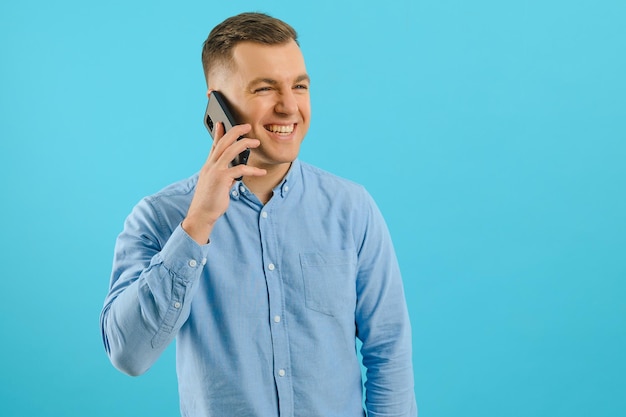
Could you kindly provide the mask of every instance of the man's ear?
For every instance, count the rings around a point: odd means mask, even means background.
[[[214,89],[210,88],[207,90],[207,98],[209,97],[212,91],[216,91]]]

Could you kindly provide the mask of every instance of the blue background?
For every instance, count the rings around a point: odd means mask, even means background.
[[[2,225],[0,243],[0,413],[4,416],[175,416],[178,410],[173,348],[143,377],[130,378],[111,367],[100,342],[99,313],[107,288],[114,242],[125,217],[140,198],[200,169],[211,144],[201,121],[206,101],[200,58],[200,46],[212,27],[228,16],[250,10],[269,12],[297,28],[312,80],[313,125],[302,149],[302,159],[365,185],[377,201],[388,222],[402,268],[413,327],[416,394],[421,416],[613,416],[626,415],[626,1],[534,0],[521,2],[444,0],[381,2],[295,1],[55,1],[3,1],[0,7],[0,184]]]

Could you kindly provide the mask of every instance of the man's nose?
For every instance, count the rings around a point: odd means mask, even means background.
[[[298,110],[298,103],[295,96],[293,91],[290,89],[280,93],[275,108],[275,112],[282,114],[295,114]]]

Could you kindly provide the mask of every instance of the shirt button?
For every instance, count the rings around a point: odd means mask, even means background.
[[[237,197],[238,196],[238,192],[235,190],[234,189],[231,193],[231,194],[233,197]]]
[[[191,259],[190,261],[189,259],[188,265],[193,268],[195,268],[197,265],[197,261],[193,259]]]
[[[275,265],[272,263],[271,262],[268,266],[268,268],[271,272],[272,271],[275,269]]]
[[[284,190],[284,192],[288,192],[289,188],[287,185],[285,185]]]
[[[246,189],[244,186],[240,186],[239,190],[240,190],[241,193],[245,193]]]
[[[181,307],[181,303],[179,302],[175,302],[174,305],[175,308],[177,309]]]
[[[278,372],[278,374],[280,377],[284,377],[286,374],[285,370],[284,369],[280,369]]]
[[[201,262],[201,263],[203,266],[206,265],[207,259],[205,258],[203,258]]]
[[[275,315],[277,316],[274,316],[274,321],[275,323],[279,323],[281,321],[281,317],[279,315]]]
[[[263,218],[267,218],[268,216],[267,212],[265,211],[264,210],[261,214],[262,219]]]

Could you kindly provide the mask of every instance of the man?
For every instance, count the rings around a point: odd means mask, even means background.
[[[367,368],[366,407],[369,416],[415,416],[410,327],[399,270],[387,229],[375,204],[363,188],[299,161],[297,155],[310,123],[309,78],[295,32],[288,24],[263,14],[247,13],[230,18],[215,27],[203,45],[203,63],[209,91],[221,91],[240,124],[226,133],[219,123],[210,154],[199,173],[140,201],[128,218],[116,244],[110,289],[101,316],[104,344],[114,366],[131,375],[140,375],[152,365],[171,341],[176,339],[180,403],[182,416],[300,416],[339,417],[364,416],[360,365],[356,354],[355,337],[362,341],[363,365]],[[248,165],[231,166],[230,162],[247,147],[251,149]]]

